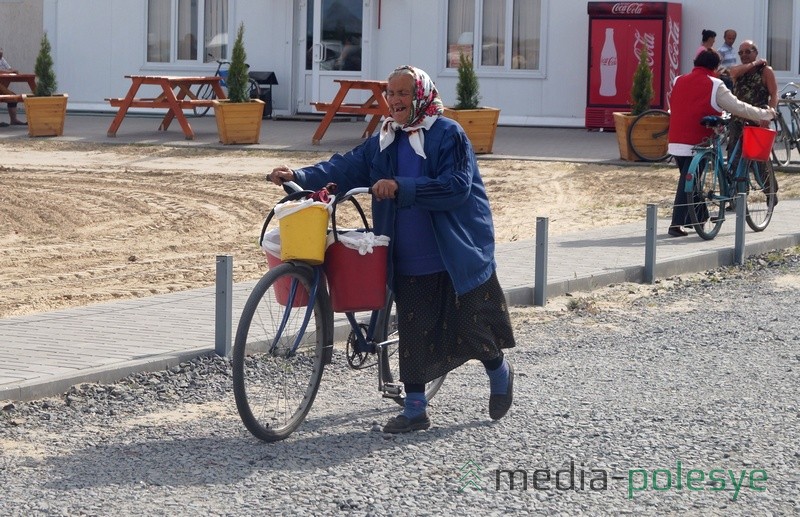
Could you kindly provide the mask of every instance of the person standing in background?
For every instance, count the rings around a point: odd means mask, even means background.
[[[17,112],[17,102],[8,102],[8,111],[11,125],[28,125],[25,121],[19,120]],[[15,74],[17,73],[3,56],[3,49],[0,47],[0,74]],[[0,84],[0,95],[15,95],[15,92]],[[0,122],[0,127],[7,127],[10,123]]]
[[[737,36],[736,30],[728,29],[724,33],[724,43],[719,47],[718,52],[720,53],[721,59],[720,66],[726,69],[729,69],[737,64],[737,54],[733,47]]]
[[[716,36],[716,32],[712,30],[704,29],[702,32],[702,41],[701,46],[697,49],[695,57],[696,57],[702,52],[709,49],[713,49],[713,44],[714,46]]]
[[[716,75],[720,60],[719,54],[714,49],[708,49],[698,54],[694,61],[694,68],[690,73],[679,76],[675,81],[669,98],[671,107],[668,143],[668,151],[674,158],[680,174],[673,206],[672,218],[668,233],[672,237],[687,236],[688,232],[682,227],[691,225],[688,203],[693,201],[685,191],[686,176],[694,153],[693,147],[712,135],[712,129],[703,127],[699,122],[706,115],[720,116],[724,110],[743,118],[756,121],[769,121],[776,115],[773,108],[762,109],[738,100]],[[698,214],[700,220],[707,218],[708,214]]]
[[[724,33],[724,44],[719,47],[718,51],[721,57],[720,70],[720,77],[729,89],[733,89],[733,81],[730,75],[730,69],[737,64],[737,54],[733,47],[737,36],[736,30],[728,29]]]

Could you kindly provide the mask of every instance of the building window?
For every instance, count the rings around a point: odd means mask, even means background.
[[[542,0],[448,0],[447,68],[457,68],[460,53],[471,57],[476,68],[501,71],[532,70],[540,70],[541,37],[542,33]],[[480,52],[475,52],[476,45],[480,48]]]
[[[228,0],[148,0],[148,17],[147,62],[169,63],[180,61],[197,61],[208,62],[218,59],[227,59],[229,42],[228,29]]]

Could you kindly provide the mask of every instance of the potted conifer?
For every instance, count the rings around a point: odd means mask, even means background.
[[[653,76],[652,71],[648,63],[648,53],[646,48],[641,47],[639,51],[639,59],[638,64],[633,75],[631,91],[631,112],[613,112],[619,149],[621,159],[635,161],[639,159],[631,147],[629,138],[630,126],[638,116],[649,109],[654,95],[652,83]],[[663,119],[653,119],[658,123],[663,123]],[[667,154],[665,149],[663,154]]]
[[[56,94],[57,82],[53,67],[53,60],[51,54],[51,46],[46,33],[41,37],[40,49],[35,63],[36,87],[33,95],[24,95],[23,99],[28,125],[29,137],[44,136],[61,136],[63,132],[68,96],[67,94]]]
[[[232,51],[231,62],[226,80],[228,89],[228,99],[214,101],[214,108],[220,142],[224,144],[254,144],[259,142],[263,111],[265,103],[259,99],[251,99],[249,92],[249,80],[248,67],[246,63],[246,54],[243,41],[244,26],[242,22],[238,27],[237,36]]]
[[[462,53],[459,56],[458,81],[456,86],[457,104],[452,108],[445,107],[444,112],[445,116],[457,121],[465,131],[476,154],[491,153],[500,112],[498,108],[484,107],[479,107],[480,98],[478,78],[474,70],[471,58]]]

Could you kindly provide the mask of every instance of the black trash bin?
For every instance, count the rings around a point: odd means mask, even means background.
[[[265,104],[263,115],[263,119],[272,118],[273,107],[272,100],[272,86],[278,84],[275,73],[271,71],[250,71],[248,76],[258,83],[260,90],[260,98]]]

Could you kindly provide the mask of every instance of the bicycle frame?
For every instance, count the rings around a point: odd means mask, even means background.
[[[385,326],[386,319],[392,316],[386,312],[393,297],[390,291],[383,308],[372,311],[365,330],[362,325],[356,318],[356,313],[350,312],[344,312],[350,326],[354,353],[362,354],[378,354],[378,388],[385,397],[395,398],[401,395],[402,387],[400,383],[389,382],[385,380],[386,375],[383,369],[383,357],[387,352],[387,347],[398,342],[397,338],[388,339],[379,343],[375,338],[380,327]],[[310,266],[314,273],[307,304],[302,306],[306,311],[303,323],[293,345],[288,354],[293,356],[302,342],[302,337],[310,320],[310,314],[320,290],[325,288],[323,269],[322,265]],[[290,284],[289,296],[279,329],[282,330],[277,335],[281,335],[286,322],[289,320],[296,297],[300,295],[299,282],[294,278]],[[295,182],[286,182],[285,185],[294,192],[285,197],[285,201],[305,196],[308,192],[303,190]],[[342,196],[335,202],[342,202],[355,195],[369,192],[369,188],[355,188]],[[262,240],[272,215],[274,211],[267,218],[262,229]],[[332,353],[325,356],[324,364],[330,364],[332,357]],[[271,346],[270,351],[277,350],[277,339]]]
[[[719,191],[722,195],[710,194],[709,200],[731,201],[739,191],[735,186],[738,182],[747,180],[747,168],[749,160],[741,158],[740,154],[742,142],[741,137],[736,143],[726,160],[724,151],[722,147],[723,135],[726,130],[725,124],[713,128],[714,134],[705,145],[695,146],[696,152],[690,163],[689,171],[697,171],[702,162],[707,159],[708,155],[713,153],[714,163],[714,181],[719,183]],[[687,174],[684,191],[688,194],[694,193],[694,182],[696,178],[690,174]],[[731,164],[736,163],[736,168],[735,172],[731,170]]]

